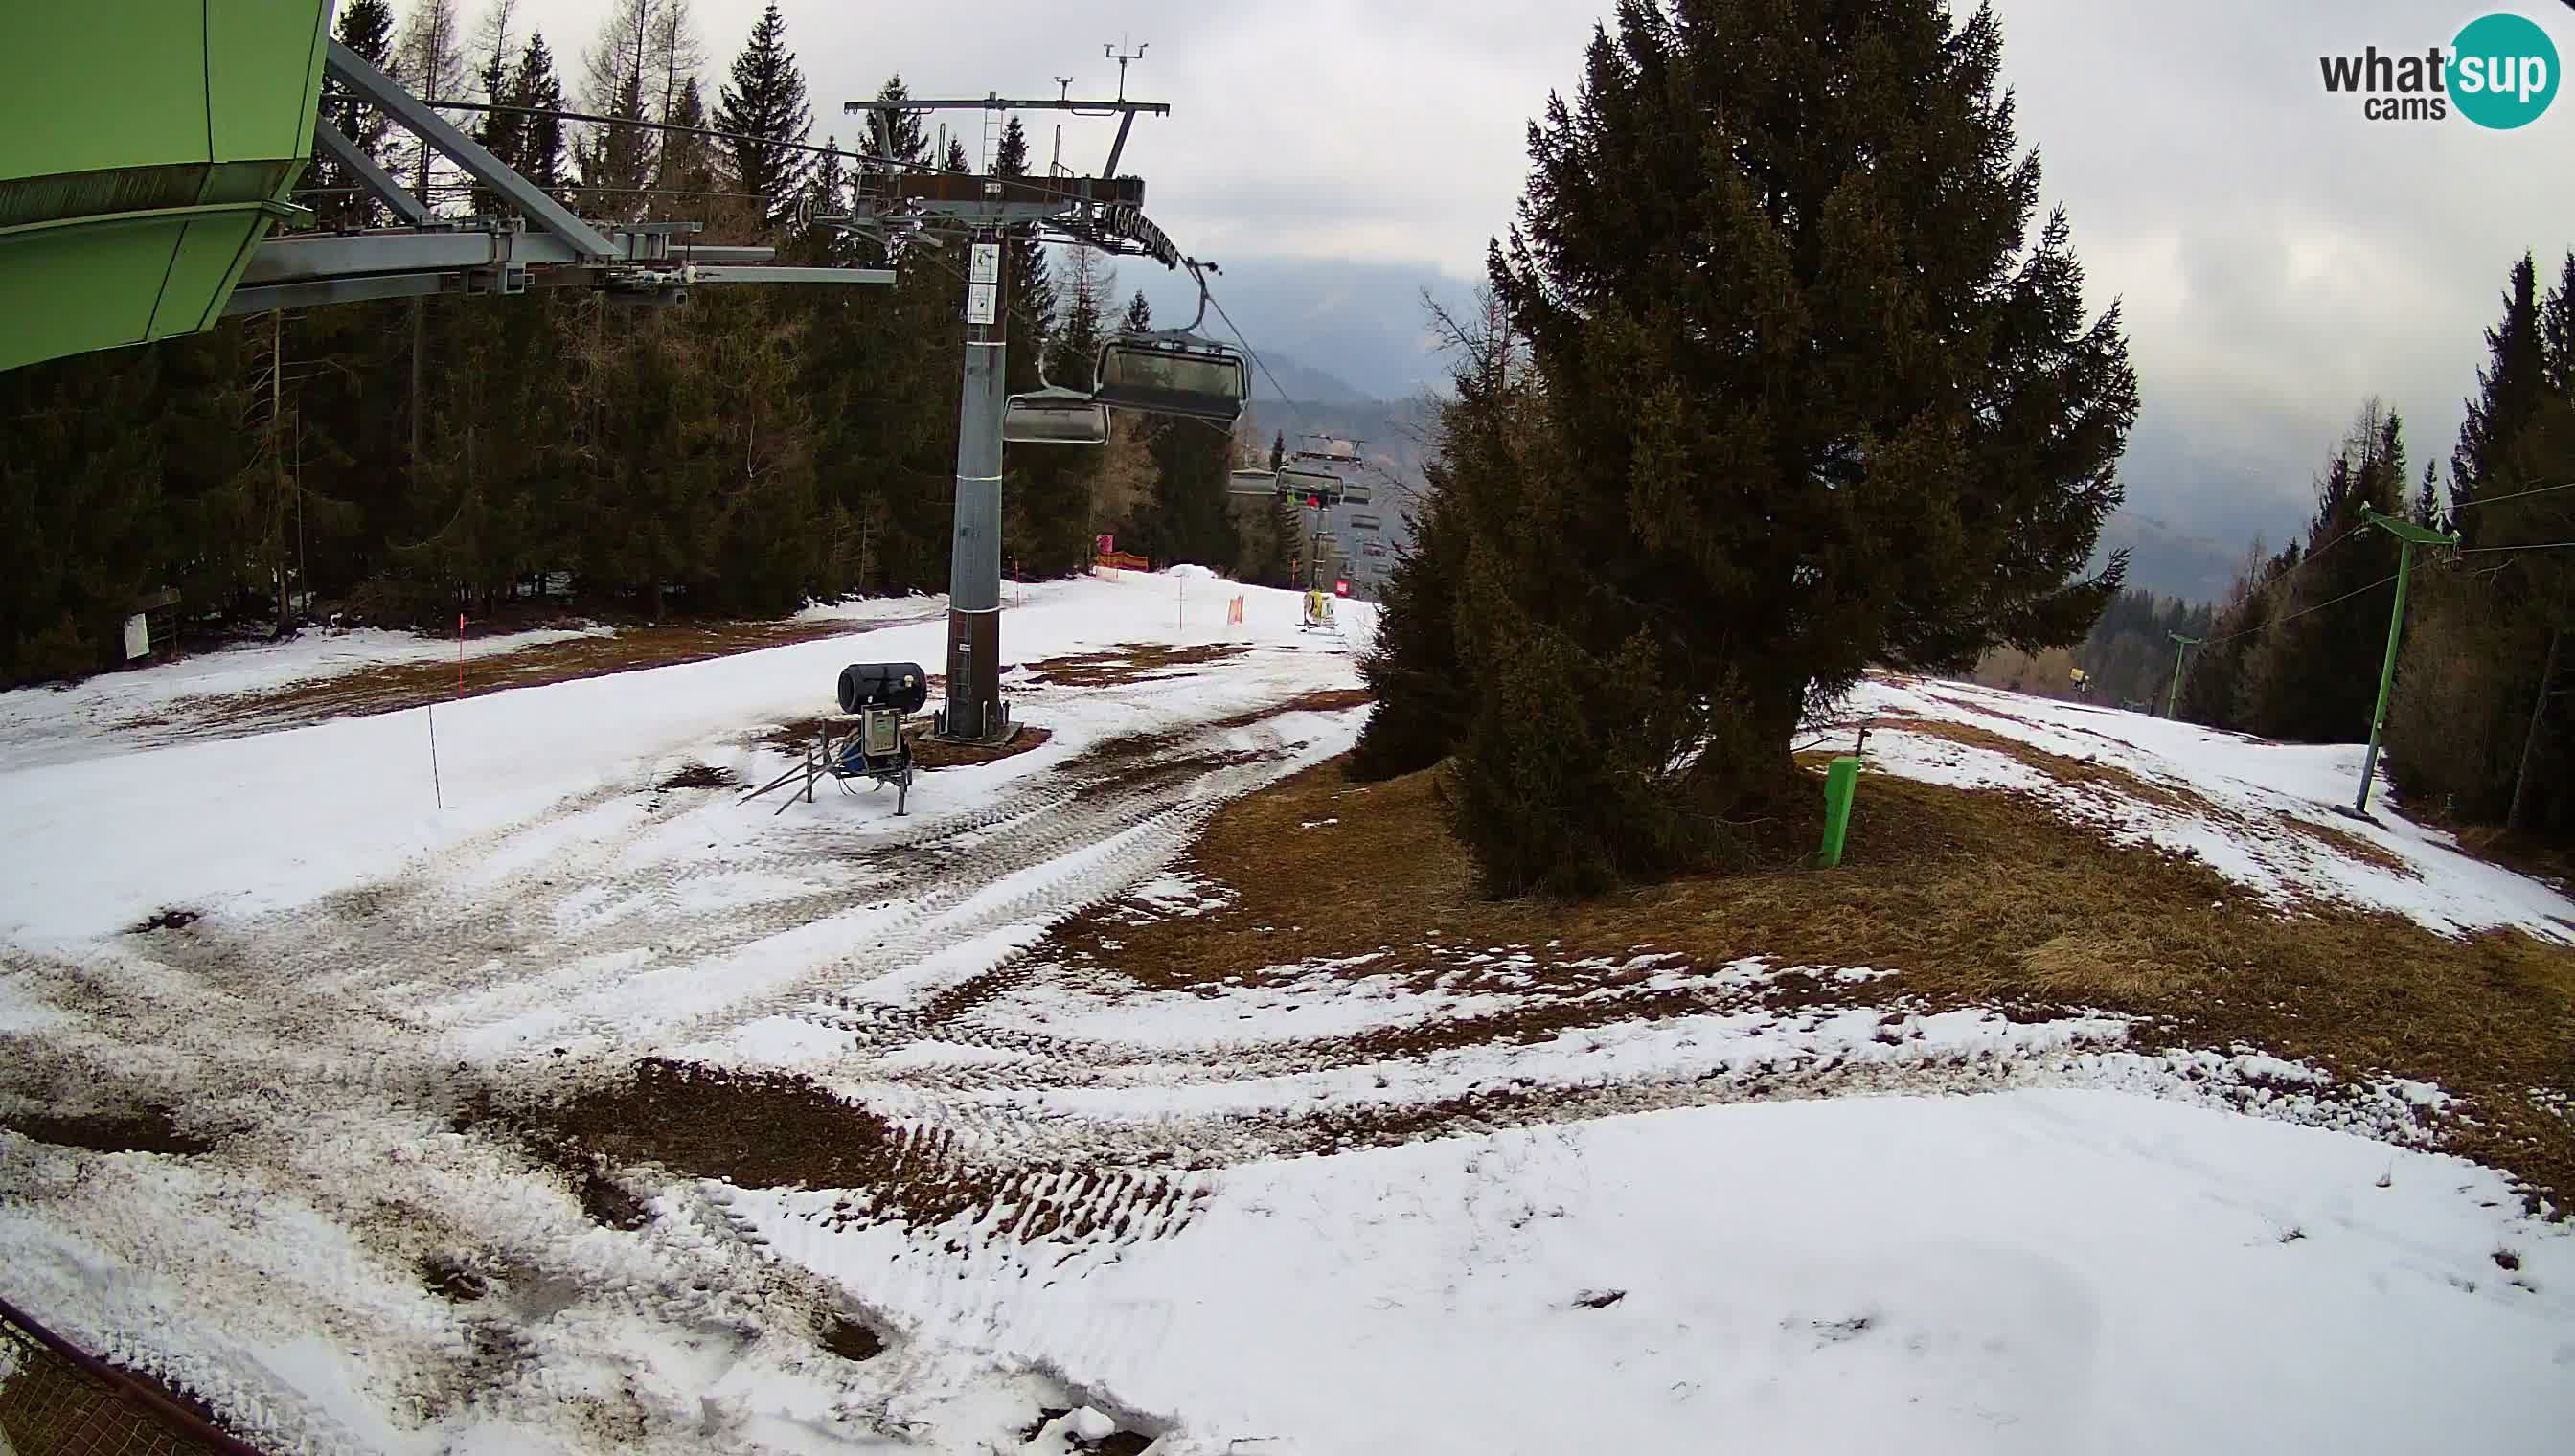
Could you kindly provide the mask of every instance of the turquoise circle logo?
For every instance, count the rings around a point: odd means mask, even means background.
[[[2492,130],[2521,128],[2545,112],[2559,85],[2558,52],[2545,31],[2533,21],[2518,14],[2496,13],[2472,21],[2457,34],[2446,82],[2454,105],[2468,120]]]

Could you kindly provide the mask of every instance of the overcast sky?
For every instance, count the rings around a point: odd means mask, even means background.
[[[2145,7],[2086,0],[1998,0],[2023,142],[2042,151],[2047,198],[2067,207],[2095,306],[2123,299],[2147,408],[2131,483],[2131,506],[2229,535],[2300,515],[2310,475],[2363,398],[2381,394],[2404,415],[2415,459],[2447,454],[2509,263],[2531,249],[2550,272],[2575,239],[2575,96],[2516,133],[2465,123],[2370,123],[2354,98],[2324,94],[2316,58],[2363,48],[2420,55],[2478,15],[2505,8],[2536,18],[2575,64],[2575,10],[2559,0],[2171,0]],[[1172,103],[1172,117],[1140,119],[1123,168],[1148,178],[1148,211],[1190,252],[1223,262],[1234,316],[1254,338],[1368,387],[1419,376],[1417,287],[1471,288],[1488,237],[1506,227],[1525,174],[1524,127],[1551,89],[1571,90],[1601,0],[1335,0],[940,5],[781,0],[824,130],[856,131],[838,107],[900,71],[916,94],[1050,96],[1070,76],[1077,95],[1114,93],[1118,74],[1102,43],[1150,44],[1128,79],[1131,95]],[[713,88],[761,9],[758,0],[693,0]],[[520,0],[573,71],[605,0]],[[1101,123],[1067,123],[1066,161],[1091,171],[1106,153]],[[1054,117],[1029,117],[1042,157],[1053,141]]]

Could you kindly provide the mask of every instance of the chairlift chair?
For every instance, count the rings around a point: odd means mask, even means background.
[[[1093,401],[1108,408],[1195,418],[1230,424],[1238,419],[1249,394],[1249,369],[1243,354],[1195,333],[1207,314],[1208,292],[1199,264],[1189,263],[1200,290],[1200,314],[1185,329],[1121,334],[1104,344],[1099,352]]]
[[[1110,409],[1083,392],[1049,385],[1032,392],[1010,396],[1006,402],[1002,430],[1004,442],[1018,444],[1105,445],[1111,437]]]
[[[1290,466],[1277,472],[1278,489],[1301,502],[1318,501],[1325,505],[1337,505],[1344,499],[1347,487],[1340,477],[1324,471],[1303,470]]]
[[[1111,424],[1108,408],[1083,391],[1057,386],[1046,378],[1043,349],[1038,352],[1040,389],[1007,397],[1001,430],[1005,443],[1023,444],[1105,445],[1110,438]]]

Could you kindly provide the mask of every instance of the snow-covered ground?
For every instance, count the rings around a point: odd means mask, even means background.
[[[279,643],[242,644],[139,670],[105,674],[76,683],[0,691],[0,769],[30,766],[181,740],[198,728],[197,710],[243,697],[303,686],[370,669],[459,662],[480,663],[562,643],[619,636],[615,627],[593,626],[530,630],[469,638],[462,642],[387,630],[311,628]],[[913,597],[810,606],[794,621],[815,624],[928,620],[944,612],[944,599]]]
[[[90,1348],[182,1383],[273,1451],[1070,1453],[1120,1429],[1158,1440],[1156,1454],[1558,1451],[2557,1452],[2575,1421],[2575,1238],[2529,1218],[2500,1175],[2438,1152],[2419,1117],[2439,1088],[2355,1083],[2250,1050],[2161,1051],[2116,1015],[1917,1007],[1902,969],[1451,944],[1411,974],[1374,955],[1288,962],[1224,987],[1159,991],[1050,948],[1049,928],[1102,906],[1111,925],[1211,913],[1235,892],[1179,858],[1218,805],[1345,748],[1365,713],[1342,704],[1372,612],[1346,603],[1336,632],[1300,633],[1293,594],[1246,591],[1248,623],[1228,629],[1222,584],[1137,575],[1032,588],[1002,627],[1008,664],[1160,642],[1247,649],[1100,687],[1013,681],[1017,713],[1054,730],[1033,752],[922,775],[905,819],[882,792],[787,806],[664,783],[692,764],[762,782],[786,763],[774,727],[827,712],[848,660],[941,661],[942,622],[442,705],[435,783],[420,712],[141,748],[90,731],[119,702],[8,703],[19,767],[0,767],[0,834],[19,849],[0,895],[0,1118],[170,1107],[193,1153],[89,1152],[0,1130],[0,1292]],[[2395,819],[2350,825],[2406,872],[2273,823],[2326,809],[2342,750],[2282,748],[1949,685],[1874,682],[1862,692],[1876,768],[2036,791],[2118,834],[2191,846],[2260,893],[2356,895],[2439,923],[2549,926],[2566,902]],[[497,1113],[614,1092],[651,1056],[731,1076],[674,1113],[638,1103],[589,1124],[590,1164]],[[2157,798],[2071,788],[2004,753],[1905,729],[1903,713],[1967,724],[2176,789]],[[869,1173],[726,1181],[656,1157],[653,1126],[677,1121],[697,1156]],[[1398,1141],[1432,1107],[1446,1136]]]
[[[2368,821],[2341,813],[2357,795],[2362,749],[2355,745],[2280,744],[2132,712],[2032,698],[1966,683],[1871,677],[1852,698],[1843,717],[1869,723],[1868,767],[1933,782],[2030,791],[2072,818],[2102,826],[2122,838],[2185,851],[2276,905],[2312,899],[2389,910],[2445,934],[2513,925],[2545,939],[2575,944],[2575,900],[2546,885],[2465,854],[2448,834],[2412,822],[2396,809],[2383,770],[2373,789]],[[2063,757],[2106,765],[2148,785],[2140,794],[2109,778],[2069,783],[2006,752],[1905,728],[1908,719],[1967,725]],[[2369,847],[2357,852],[2339,835]]]

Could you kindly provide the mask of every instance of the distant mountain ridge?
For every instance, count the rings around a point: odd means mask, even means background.
[[[1292,450],[1301,433],[1326,433],[1364,441],[1363,454],[1398,498],[1421,483],[1424,448],[1419,436],[1427,418],[1421,399],[1374,399],[1337,375],[1284,354],[1265,351],[1253,375],[1250,411],[1257,435],[1286,435]],[[2096,566],[2117,549],[2129,551],[2128,588],[2193,602],[2220,602],[2232,585],[2245,547],[2178,529],[2158,517],[2122,507],[2105,522],[2096,556]],[[1403,541],[1399,506],[1387,515],[1389,545]]]

